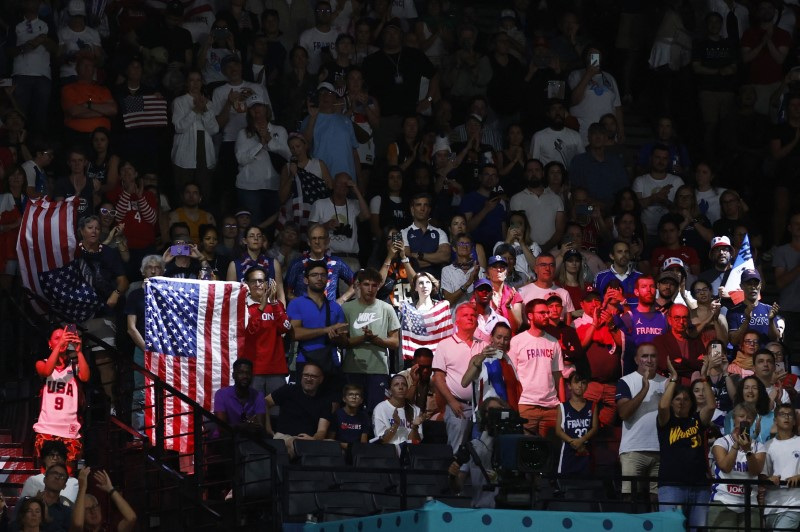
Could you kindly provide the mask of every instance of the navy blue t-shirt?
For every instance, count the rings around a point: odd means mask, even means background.
[[[332,425],[332,429],[335,434],[334,437],[337,441],[345,443],[357,443],[361,441],[361,435],[366,434],[370,436],[372,432],[371,422],[367,413],[363,410],[359,410],[355,416],[349,415],[343,408],[339,408],[333,415]]]
[[[623,357],[623,376],[636,370],[636,365],[634,359],[637,347],[643,343],[653,341],[658,336],[669,330],[665,316],[661,312],[655,311],[645,313],[639,312],[635,307],[630,312],[615,316],[615,325],[625,334],[625,351]]]

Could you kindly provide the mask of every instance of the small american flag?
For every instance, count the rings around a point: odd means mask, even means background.
[[[247,290],[238,283],[204,281],[155,277],[147,280],[145,290],[145,367],[165,382],[193,399],[207,410],[211,410],[214,391],[231,384],[231,366],[243,344],[246,312]],[[165,448],[187,453],[193,452],[193,422],[182,401],[168,396],[164,405],[165,421]],[[145,425],[153,427],[155,395],[151,379],[146,379],[145,412]],[[148,429],[148,437],[155,442],[154,429]]]
[[[124,125],[126,129],[131,129],[145,127],[167,127],[167,103],[165,99],[158,95],[147,95],[141,96],[133,95],[129,95],[124,98],[122,103],[123,119]]]
[[[63,267],[39,273],[40,285],[45,296],[53,306],[59,310],[71,320],[77,323],[81,323],[93,317],[102,304],[93,288],[84,279],[80,272],[75,260]]]
[[[73,261],[76,247],[75,229],[79,196],[74,196],[63,201],[55,202],[42,198],[29,200],[24,212],[16,248],[23,285],[28,289],[42,297],[49,298],[42,286],[42,274],[61,268]],[[37,309],[41,309],[34,303]]]
[[[301,236],[306,233],[312,204],[319,199],[330,197],[330,192],[323,179],[307,171],[303,168],[298,167],[297,172],[292,184],[291,196],[281,210],[279,216],[279,222],[282,226],[289,222],[293,221],[299,225]]]
[[[420,311],[411,303],[405,303],[401,309],[402,353],[404,359],[412,359],[416,349],[423,347],[430,348],[435,354],[439,341],[452,335],[454,330],[451,317],[450,304],[445,300],[437,302],[429,311]]]

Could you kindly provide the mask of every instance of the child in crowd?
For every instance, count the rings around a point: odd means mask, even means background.
[[[371,420],[363,408],[364,400],[364,390],[360,385],[348,384],[343,387],[342,397],[344,406],[339,408],[334,414],[334,418],[328,435],[329,439],[334,439],[339,442],[344,449],[353,443],[368,443],[371,431]]]
[[[41,408],[37,423],[32,427],[36,435],[34,445],[36,454],[40,455],[44,444],[48,441],[62,441],[67,449],[66,465],[70,471],[74,470],[77,461],[82,454],[82,445],[80,432],[81,426],[79,417],[80,399],[79,383],[87,383],[90,377],[90,368],[81,350],[82,342],[74,325],[69,325],[63,329],[57,329],[52,332],[49,343],[51,354],[46,360],[37,361],[36,368],[38,375],[46,381],[41,393]]]
[[[800,526],[800,487],[800,438],[796,433],[796,423],[794,407],[790,404],[785,403],[778,406],[775,410],[775,418],[774,422],[777,429],[777,436],[766,443],[766,462],[762,475],[772,482],[775,486],[768,487],[765,494],[765,507],[764,511],[767,528],[771,530],[794,530]],[[781,481],[785,481],[787,485],[781,485]]]
[[[561,404],[557,412],[556,435],[563,441],[559,455],[558,468],[558,473],[569,474],[582,474],[589,473],[590,461],[590,454],[588,448],[588,443],[598,430],[598,423],[596,407],[595,403],[584,398],[584,394],[588,385],[589,379],[579,371],[575,371],[569,378],[568,384],[572,395],[569,400]]]

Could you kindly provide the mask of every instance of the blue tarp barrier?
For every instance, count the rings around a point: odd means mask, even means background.
[[[531,530],[554,532],[566,531],[575,532],[605,532],[609,531],[632,532],[673,532],[683,531],[684,516],[678,512],[665,512],[641,514],[506,510],[494,509],[474,509],[454,508],[437,501],[430,501],[421,509],[322,523],[300,525],[296,528],[289,526],[283,529],[291,528],[305,532],[382,532],[395,531],[478,532],[482,530],[507,532]]]

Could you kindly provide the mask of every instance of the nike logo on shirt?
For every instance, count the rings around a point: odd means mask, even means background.
[[[363,328],[380,319],[372,312],[361,312],[358,317],[353,324],[353,328],[357,329]]]

